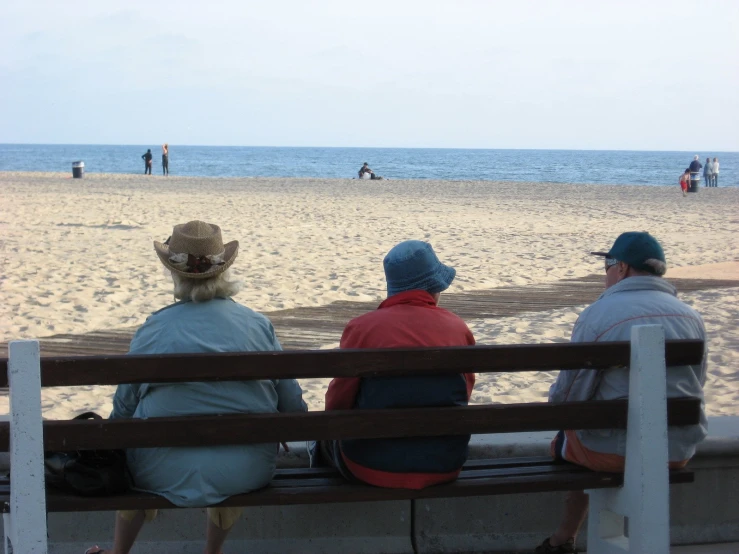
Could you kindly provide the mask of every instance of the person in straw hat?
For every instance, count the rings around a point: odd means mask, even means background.
[[[219,226],[200,221],[191,221],[174,227],[171,237],[165,242],[153,242],[157,255],[172,277],[176,302],[152,314],[137,331],[131,343],[129,354],[148,354],[260,351],[279,351],[281,347],[271,323],[266,317],[232,300],[241,284],[231,280],[229,269],[238,255],[238,241],[223,243]],[[269,483],[275,469],[278,444],[252,444],[212,447],[127,449],[127,460],[135,489],[160,495],[179,507],[203,507],[218,504],[230,496],[261,488]],[[295,379],[224,382],[124,384],[117,387],[110,419],[240,413],[266,413],[307,411],[300,387]],[[104,550],[97,546],[88,549],[87,554],[105,553],[120,554],[129,552],[143,524],[156,516],[156,510],[118,511],[116,518],[115,543],[111,550]],[[242,512],[240,508],[208,508],[208,518],[205,553],[219,554],[229,531]]]

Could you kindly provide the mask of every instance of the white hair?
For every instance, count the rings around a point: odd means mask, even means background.
[[[699,160],[699,155],[695,155],[694,158],[694,160]]]
[[[656,259],[648,259],[643,263],[650,268],[652,274],[659,276],[663,276],[666,273],[667,267],[666,263],[660,260]]]
[[[176,299],[183,300],[190,300],[196,303],[209,301],[216,297],[221,297],[225,298],[233,296],[241,290],[242,286],[242,281],[231,281],[230,269],[228,269],[212,278],[204,279],[193,279],[185,277],[173,272],[171,274],[174,284],[174,295]]]

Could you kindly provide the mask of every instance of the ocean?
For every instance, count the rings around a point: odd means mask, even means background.
[[[364,161],[377,174],[389,179],[433,179],[479,181],[483,180],[678,186],[678,177],[688,166],[696,152],[561,150],[521,150],[305,147],[170,146],[169,167],[171,175],[215,177],[288,177],[353,178]],[[84,161],[86,173],[143,173],[144,163],[141,157],[150,147],[154,156],[153,174],[161,174],[161,147],[157,145],[36,145],[0,144],[0,171],[71,172],[73,161]],[[739,152],[705,152],[700,154],[702,164],[707,156],[720,158],[719,187],[739,186]]]

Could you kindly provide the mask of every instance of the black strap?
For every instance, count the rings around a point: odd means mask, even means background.
[[[85,412],[78,415],[73,418],[75,420],[103,420],[104,418],[98,414],[94,412],[88,411],[89,412]]]

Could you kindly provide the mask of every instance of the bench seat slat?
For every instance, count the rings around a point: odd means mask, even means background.
[[[503,467],[496,469],[491,468],[477,469],[470,468],[467,464],[457,480],[471,481],[482,479],[488,479],[496,477],[518,477],[535,475],[566,476],[574,472],[579,474],[585,470],[574,468],[572,464],[564,463],[553,463],[548,457],[536,465],[514,466]],[[343,482],[343,478],[334,470],[328,469],[334,474],[319,477],[307,476],[300,478],[288,479],[279,479],[276,475],[271,484],[272,488],[311,486],[318,486],[326,484],[337,484]]]
[[[486,475],[481,470],[464,471],[457,481],[420,490],[394,489],[384,489],[361,484],[348,483],[342,479],[321,477],[297,481],[293,484],[288,481],[280,485],[274,484],[255,492],[231,497],[223,502],[221,506],[253,506],[396,500],[493,495],[503,494],[558,491],[593,488],[610,488],[620,486],[624,477],[620,474],[597,473],[569,464],[555,464],[550,461],[544,462],[536,469],[529,466],[522,468],[511,468],[506,472],[498,472],[494,475]],[[51,490],[47,490],[47,510],[54,512],[83,511],[105,511],[123,509],[165,509],[176,508],[160,496],[133,491],[123,495],[103,498],[86,498]],[[674,484],[692,482],[695,475],[688,470],[670,471],[670,482]],[[0,485],[0,498],[6,512],[9,490],[8,485]],[[547,465],[551,469],[556,467],[557,471],[546,472]]]
[[[512,469],[512,467],[502,467],[498,469],[487,468],[475,469],[466,468],[460,475],[459,479],[471,480],[501,476],[545,475],[566,474],[572,472],[572,466],[568,464],[554,464],[550,461],[544,464],[523,466]],[[302,477],[296,476],[290,479],[281,479],[276,476],[273,480],[271,486],[275,488],[288,487],[338,485],[344,480],[337,472],[328,469],[334,473],[330,474],[312,476],[306,475]]]
[[[503,475],[521,475],[541,473],[562,473],[576,471],[585,471],[578,467],[568,463],[555,462],[548,456],[537,456],[533,457],[526,457],[483,459],[468,460],[465,464],[458,479],[471,479],[488,476]],[[271,487],[315,486],[322,480],[332,481],[337,480],[343,482],[344,480],[335,468],[329,467],[319,467],[317,468],[285,468],[276,470],[271,483]],[[0,487],[9,487],[9,478],[0,478]]]
[[[475,470],[491,468],[525,467],[532,466],[552,465],[555,467],[567,467],[569,464],[553,465],[551,457],[533,456],[528,457],[516,457],[468,460],[464,465],[463,474]],[[338,474],[336,470],[330,467],[304,468],[285,468],[277,469],[273,478],[273,483],[278,482],[286,482],[296,478],[301,480],[322,477],[332,477]],[[4,482],[0,479],[0,485]]]
[[[344,483],[334,486],[270,487],[244,495],[229,497],[221,506],[259,506],[399,500],[408,500],[422,498],[456,497],[565,490],[588,488],[618,487],[623,479],[617,475],[591,473],[587,474],[571,474],[567,478],[538,475],[515,478],[507,477],[461,481],[420,490],[394,489],[383,489],[365,485]],[[103,510],[173,508],[171,504],[163,498],[155,495],[132,494],[115,497],[90,499],[61,494],[50,490],[47,496],[47,509],[51,511],[99,511]]]

